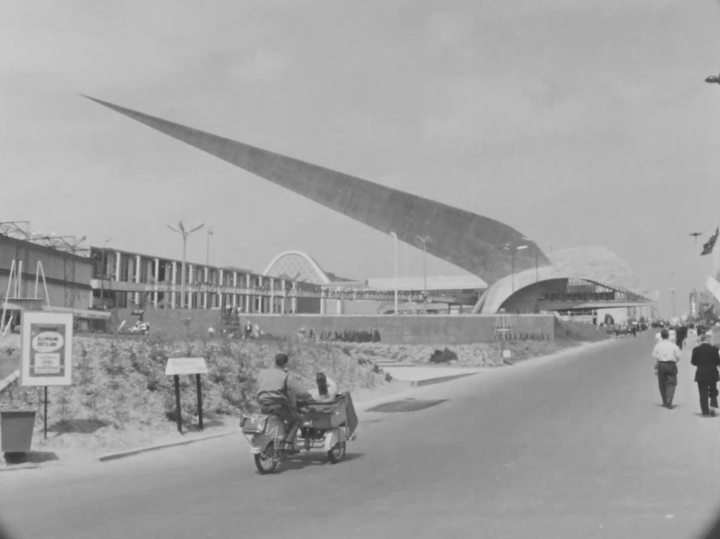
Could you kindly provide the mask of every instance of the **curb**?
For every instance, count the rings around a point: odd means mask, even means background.
[[[13,465],[4,467],[0,467],[0,473],[5,472],[15,471],[40,468],[41,466],[38,464],[34,464],[30,463],[28,464]]]
[[[180,446],[227,436],[237,434],[239,434],[239,431],[232,431],[230,432],[220,433],[203,437],[157,445],[104,455],[97,458],[98,461],[103,462],[114,460],[136,455],[142,453]]]
[[[470,373],[464,373],[429,379],[412,381],[411,383],[411,387],[418,387],[435,384],[446,382],[466,377],[476,375],[481,373],[479,372],[472,372]]]

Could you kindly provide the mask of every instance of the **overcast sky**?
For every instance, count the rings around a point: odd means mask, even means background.
[[[720,70],[720,5],[710,0],[475,0],[350,2],[338,0],[141,0],[120,2],[5,0],[0,8],[0,221],[30,220],[34,231],[86,235],[94,246],[112,237],[111,246],[174,258],[181,254],[181,242],[165,225],[179,221],[212,224],[211,262],[262,270],[275,254],[288,249],[306,250],[327,270],[352,278],[393,275],[393,239],[81,98],[82,93],[453,205],[506,222],[538,242],[547,251],[589,244],[604,244],[625,259],[648,289],[659,290],[666,315],[672,286],[678,288],[678,313],[692,287],[702,285],[709,272],[710,257],[701,258],[688,233],[697,230],[709,235],[720,220],[720,87],[704,84],[704,77]],[[401,249],[401,274],[421,275],[423,255],[413,247]],[[204,263],[207,235],[198,232],[189,243],[190,258]],[[434,258],[428,265],[431,274],[464,273]]]

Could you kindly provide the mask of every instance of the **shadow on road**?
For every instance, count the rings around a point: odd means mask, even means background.
[[[316,452],[299,456],[295,456],[282,462],[278,468],[277,473],[281,474],[288,471],[301,470],[309,467],[328,466],[333,466],[328,459],[327,454]],[[365,454],[361,453],[346,453],[343,459],[337,465],[342,466],[344,463],[361,458]]]
[[[59,460],[57,454],[51,451],[32,451],[25,453],[4,453],[5,460],[8,466],[14,465],[32,463],[40,463]]]

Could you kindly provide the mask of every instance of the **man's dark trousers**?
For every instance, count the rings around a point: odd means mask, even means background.
[[[677,385],[677,375],[678,371],[676,363],[672,362],[658,362],[658,380],[659,388],[662,400],[664,406],[671,406],[674,397],[675,389]]]
[[[711,405],[715,408],[718,408],[717,395],[718,397],[717,382],[697,382],[699,392],[701,411],[703,415],[710,415],[709,405]]]

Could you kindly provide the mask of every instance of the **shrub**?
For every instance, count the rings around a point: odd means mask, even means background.
[[[457,360],[458,358],[457,354],[447,348],[443,350],[435,350],[432,354],[429,360],[432,363],[437,363],[435,364],[444,363],[449,363],[450,361]]]

